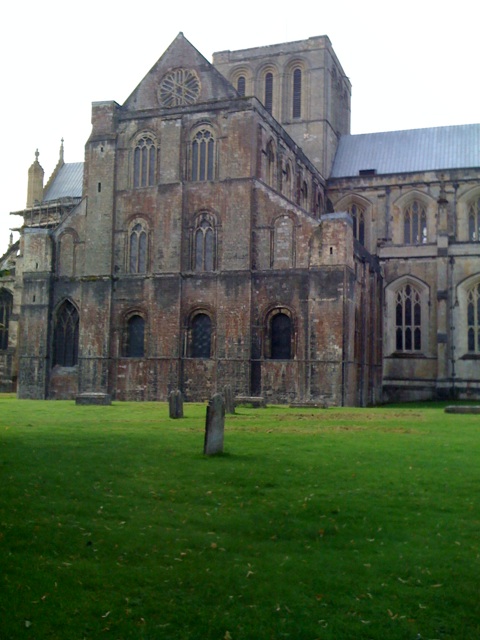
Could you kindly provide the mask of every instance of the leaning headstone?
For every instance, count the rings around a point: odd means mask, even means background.
[[[180,390],[176,389],[171,391],[168,396],[169,406],[169,417],[175,419],[179,418],[183,418],[183,399],[182,394]]]
[[[223,392],[225,404],[225,414],[235,414],[235,403],[231,385],[228,384],[224,386],[224,392]]]
[[[225,413],[225,404],[222,394],[216,393],[211,399],[207,407],[206,416],[205,436],[204,445],[204,455],[215,455],[223,452],[224,431]]]

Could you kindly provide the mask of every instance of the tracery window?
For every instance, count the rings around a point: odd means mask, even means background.
[[[293,355],[293,324],[290,312],[286,309],[282,308],[276,308],[268,315],[267,323],[266,358],[271,359],[292,359]]]
[[[352,217],[353,223],[353,233],[355,238],[363,245],[365,245],[365,209],[354,203],[349,206],[348,211]]]
[[[155,184],[156,160],[156,147],[154,139],[148,135],[143,135],[137,142],[134,151],[134,169],[133,173],[134,179],[134,188],[140,187],[151,186]]]
[[[301,108],[302,86],[302,71],[300,68],[296,68],[293,73],[293,81],[292,104],[292,114],[293,118],[301,118]]]
[[[13,295],[5,289],[1,289],[0,292],[0,350],[6,350],[8,347],[8,337],[9,327],[13,304]]]
[[[239,76],[237,80],[237,90],[240,96],[245,96],[246,90],[246,80],[245,76]]]
[[[265,74],[264,83],[264,105],[267,111],[271,114],[273,107],[273,73],[269,72]]]
[[[130,316],[127,322],[124,355],[130,358],[142,358],[145,354],[145,320],[140,314],[135,314]]]
[[[417,200],[413,200],[406,208],[404,212],[404,244],[425,244],[427,241],[427,219],[425,206]]]
[[[200,272],[214,271],[216,264],[216,236],[213,216],[207,213],[203,213],[197,220],[193,236],[193,270]]]
[[[128,272],[134,274],[138,274],[147,273],[148,240],[147,229],[145,223],[141,222],[136,222],[130,230],[128,240]]]
[[[401,352],[420,352],[422,348],[422,337],[421,320],[422,322],[421,297],[420,292],[412,285],[408,283],[396,291],[395,298],[395,329],[396,351]]]
[[[194,315],[191,320],[189,334],[189,356],[193,358],[211,358],[212,334],[212,322],[210,316],[202,312]]]
[[[67,367],[77,366],[78,360],[79,332],[79,315],[77,309],[68,299],[59,308],[57,312],[54,328],[54,337],[53,344],[54,348],[53,359],[53,366],[57,365]]]
[[[215,138],[212,131],[206,128],[201,128],[194,136],[191,147],[191,179],[194,181],[209,181],[214,179],[216,171],[216,149]]]
[[[469,241],[474,242],[480,242],[480,197],[470,203],[468,214],[468,237]]]
[[[476,283],[467,293],[467,334],[468,352],[473,353],[480,353],[480,283]]]

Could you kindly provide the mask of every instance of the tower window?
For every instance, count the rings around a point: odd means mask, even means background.
[[[194,181],[202,181],[213,180],[215,176],[215,139],[212,132],[207,129],[202,129],[195,134],[192,143],[192,152],[191,179]]]
[[[267,111],[271,114],[273,106],[273,75],[270,71],[265,75],[264,98],[264,105]]]
[[[132,228],[129,235],[129,273],[146,273],[147,265],[147,232],[144,224],[137,222]]]
[[[293,71],[293,89],[292,114],[293,118],[301,118],[301,108],[302,86],[302,70],[298,68]]]
[[[211,358],[212,325],[210,317],[204,313],[197,313],[192,319],[190,329],[190,357],[195,358]]]
[[[139,358],[144,357],[145,350],[144,346],[145,328],[145,321],[143,317],[137,314],[132,316],[128,319],[126,335],[125,356],[127,357],[134,358]]]
[[[212,216],[207,213],[203,213],[197,220],[197,224],[194,230],[193,247],[193,269],[198,272],[207,271],[213,271],[215,268],[215,261],[216,247],[214,222]]]
[[[237,90],[240,96],[245,96],[246,90],[246,81],[245,76],[239,76],[237,80]]]
[[[156,149],[154,141],[150,136],[144,136],[138,140],[134,150],[134,188],[154,185],[155,181],[156,157]]]

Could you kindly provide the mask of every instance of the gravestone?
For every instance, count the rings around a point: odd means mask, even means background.
[[[168,396],[169,406],[169,417],[173,419],[183,418],[183,399],[182,394],[180,390],[176,389],[171,391]]]
[[[225,411],[226,414],[235,414],[235,403],[232,389],[231,385],[228,384],[224,386],[224,391]]]
[[[205,436],[204,445],[204,455],[215,455],[223,452],[224,431],[225,413],[225,404],[222,394],[216,393],[211,399],[207,407],[206,416]]]

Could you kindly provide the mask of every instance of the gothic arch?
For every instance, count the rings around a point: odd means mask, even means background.
[[[429,332],[430,288],[428,284],[413,275],[408,274],[402,276],[387,284],[385,288],[385,303],[386,307],[384,321],[385,355],[428,355],[430,340]]]
[[[80,320],[78,306],[69,298],[65,298],[59,302],[55,308],[53,316],[53,351],[52,366],[72,367],[78,365],[79,345],[79,330]]]
[[[147,217],[140,215],[133,215],[127,222],[125,259],[126,261],[125,269],[126,273],[142,275],[147,273],[150,268],[150,225]]]
[[[434,241],[436,233],[436,211],[437,203],[432,197],[416,189],[412,189],[403,194],[392,203],[393,224],[392,237],[394,244],[410,244],[414,245],[430,243]]]
[[[217,216],[212,212],[208,210],[201,210],[194,215],[190,229],[190,270],[200,272],[212,272],[217,270],[218,266],[218,240],[219,226]]]
[[[76,250],[79,240],[78,232],[71,228],[66,228],[57,236],[56,245],[56,249],[57,253],[56,258],[57,275],[59,276],[72,277],[76,275]]]
[[[154,186],[157,181],[159,146],[157,135],[150,129],[144,129],[137,132],[132,136],[131,141],[132,158],[131,161],[131,183],[133,188],[137,188]]]
[[[456,228],[456,240],[462,242],[480,242],[480,187],[476,186],[459,197],[457,205]]]
[[[370,232],[371,234],[371,216],[372,204],[369,200],[358,194],[352,193],[341,198],[335,205],[335,211],[347,211],[352,216],[354,237],[369,250],[371,243]]]
[[[480,357],[480,273],[477,273],[464,279],[457,285],[456,292],[456,302],[454,306],[454,325],[457,329],[456,340],[457,355],[465,357]]]
[[[212,181],[218,178],[219,164],[218,159],[219,153],[218,148],[219,134],[216,128],[211,121],[206,118],[195,123],[190,129],[187,142],[187,152],[186,156],[188,164],[186,174],[191,181]]]

